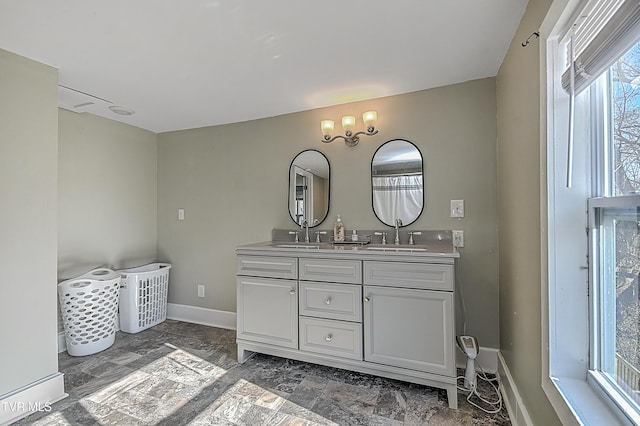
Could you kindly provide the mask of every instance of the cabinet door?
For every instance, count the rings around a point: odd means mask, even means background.
[[[437,291],[369,286],[364,286],[364,344],[366,361],[450,376],[455,375],[453,293]]]
[[[298,348],[298,315],[297,292],[297,280],[287,280],[238,276],[237,281],[237,334],[238,338],[258,342],[272,344],[289,348]]]

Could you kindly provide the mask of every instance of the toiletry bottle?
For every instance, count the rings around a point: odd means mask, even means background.
[[[334,241],[338,241],[340,242],[344,241],[344,226],[341,219],[340,214],[337,214],[337,219],[334,226]]]
[[[351,240],[353,242],[357,242],[359,237],[356,230],[355,229],[352,231]]]

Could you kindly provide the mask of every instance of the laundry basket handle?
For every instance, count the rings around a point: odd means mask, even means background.
[[[88,273],[92,276],[96,276],[100,277],[114,272],[114,271],[108,268],[97,268],[93,270]]]
[[[71,288],[76,288],[85,287],[97,282],[99,281],[87,278],[79,278],[77,279],[68,280],[60,284],[60,285],[64,285],[64,287]]]

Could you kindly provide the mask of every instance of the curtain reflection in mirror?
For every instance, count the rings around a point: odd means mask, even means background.
[[[374,209],[380,219],[385,223],[394,223],[395,219],[407,220],[418,216],[422,209],[423,189],[422,174],[415,174],[413,175],[379,176],[373,176],[373,203]],[[405,215],[405,217],[397,217],[401,214]]]

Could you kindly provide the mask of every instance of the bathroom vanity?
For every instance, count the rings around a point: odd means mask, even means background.
[[[450,408],[457,408],[455,352],[454,298],[455,292],[454,264],[459,255],[452,245],[402,246],[386,245],[341,246],[330,244],[304,244],[270,242],[237,247],[237,341],[239,362],[245,362],[251,351],[391,378],[446,389]]]

